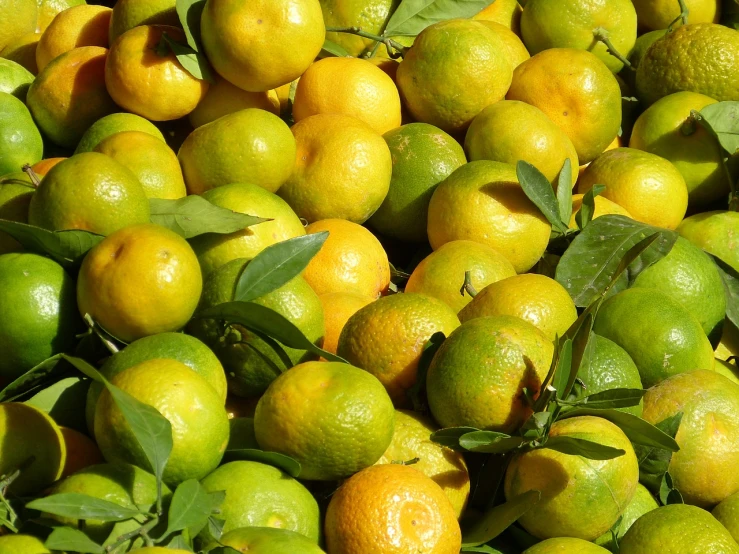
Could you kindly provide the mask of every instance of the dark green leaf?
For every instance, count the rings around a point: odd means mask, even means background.
[[[526,196],[533,202],[552,225],[554,229],[563,234],[567,232],[568,228],[561,220],[558,200],[554,192],[552,185],[540,171],[530,163],[520,160],[517,164],[516,169],[519,182]]]
[[[659,498],[663,505],[678,504],[684,504],[684,500],[681,493],[674,485],[672,477],[668,471],[664,473],[660,486],[659,493]]]
[[[0,392],[0,402],[6,402],[13,401],[42,384],[58,379],[60,375],[71,369],[67,363],[59,363],[63,355],[59,354],[47,359],[35,366],[3,388]]]
[[[700,112],[702,116],[701,123],[708,127],[709,131],[716,136],[719,142],[724,149],[730,156],[736,153],[739,149],[739,102],[735,101],[723,101],[705,106]]]
[[[78,266],[86,253],[104,238],[104,236],[80,230],[51,231],[30,225],[22,223],[0,219],[0,230],[8,234],[18,241],[30,252],[48,255],[66,269],[72,269]]]
[[[564,225],[569,226],[569,222],[572,214],[572,168],[570,158],[566,158],[558,178],[558,184],[556,194],[559,207],[559,212],[560,220]]]
[[[587,396],[570,403],[572,406],[580,406],[592,409],[613,409],[630,407],[639,405],[642,398],[647,391],[642,389],[629,389],[621,388],[608,390]]]
[[[207,551],[207,554],[241,554],[240,552],[231,547],[223,546],[219,546],[214,549]]]
[[[170,38],[166,32],[161,36],[168,46],[175,55],[178,61],[187,72],[197,79],[207,81],[211,83],[215,82],[213,71],[205,55],[198,52],[188,45],[184,45],[177,42]]]
[[[240,213],[213,205],[204,198],[197,195],[191,195],[177,200],[150,199],[151,222],[165,227],[185,238],[189,239],[205,233],[229,234],[246,228],[270,220]]]
[[[286,455],[275,452],[270,452],[257,449],[247,449],[241,448],[239,449],[227,450],[223,459],[228,461],[245,460],[256,461],[273,466],[296,478],[300,475],[301,467],[300,463],[296,460]]]
[[[461,549],[460,552],[470,552],[490,554],[504,554],[499,550],[494,548],[488,545],[483,545],[479,546],[466,546]]]
[[[301,350],[305,350],[322,357],[329,361],[347,362],[341,358],[320,348],[309,340],[294,324],[278,313],[271,309],[251,302],[227,302],[199,312],[193,317],[201,319],[216,319],[239,324],[251,330],[261,332],[271,337],[287,347]]]
[[[726,316],[733,325],[739,328],[739,273],[732,267],[718,257],[712,256],[716,263],[724,285],[726,301]]]
[[[560,346],[560,351],[558,356],[557,367],[554,374],[552,384],[556,391],[556,395],[558,399],[566,398],[569,392],[567,389],[571,374],[574,367],[572,363],[572,348],[573,344],[571,339],[565,339]]]
[[[412,403],[414,411],[423,412],[427,411],[426,388],[426,378],[429,366],[436,353],[446,339],[446,337],[443,332],[435,332],[425,345],[419,361],[415,383],[408,389],[407,393]]]
[[[97,520],[111,522],[128,520],[140,514],[139,510],[121,506],[115,503],[83,494],[75,493],[61,493],[37,499],[26,504],[27,508],[63,517],[80,520]]]
[[[208,523],[207,525],[209,534],[217,540],[221,538],[225,524],[225,520],[221,519],[212,516],[208,518]]]
[[[513,497],[506,502],[487,511],[463,536],[463,546],[467,547],[484,545],[498,536],[540,501],[541,493],[534,489]]]
[[[325,40],[319,57],[328,57],[332,56],[337,57],[346,57],[350,55],[343,47],[329,40]]]
[[[290,368],[294,365],[289,356],[281,345],[275,340],[263,333],[252,330],[252,332],[265,342],[275,353],[282,363],[282,367],[278,366],[269,356],[261,351],[253,342],[249,341],[243,344],[256,352],[263,360],[267,365],[271,367],[276,374],[281,373]]]
[[[167,544],[167,548],[172,549],[176,549],[185,550],[192,553],[192,549],[185,538],[181,534],[176,536]]]
[[[313,257],[319,252],[329,235],[328,230],[318,233],[308,234],[273,244],[262,251],[247,264],[236,284],[233,300],[245,302],[251,301],[277,289],[301,274]]]
[[[172,497],[168,512],[167,528],[162,538],[190,527],[201,527],[205,525],[212,512],[212,503],[210,497],[197,480],[191,479],[178,485]]]
[[[669,252],[677,237],[675,232],[650,226],[620,215],[605,215],[594,220],[574,239],[571,245],[560,259],[556,272],[556,280],[566,288],[578,307],[586,307],[606,291],[613,293],[623,290],[636,279],[639,273],[663,257]],[[642,250],[644,239],[656,233],[657,237]],[[608,288],[615,276],[615,284]],[[626,262],[625,267],[621,265],[622,260]]]
[[[398,7],[386,25],[384,36],[416,36],[427,27],[441,21],[457,18],[470,18],[492,3],[493,0],[403,0]]]
[[[453,427],[449,428],[444,428],[432,433],[430,437],[432,441],[452,449],[460,450],[459,439],[466,434],[479,431],[478,429],[471,427]]]
[[[566,395],[570,395],[585,356],[593,346],[592,333],[595,317],[600,306],[601,300],[598,300],[587,310],[583,312],[579,328],[575,331],[573,341],[572,370],[566,388]]]
[[[676,448],[672,449],[667,449],[652,445],[643,445],[635,444],[635,450],[639,464],[640,474],[640,481],[652,491],[658,491],[662,481],[663,477],[667,471],[672,456],[672,452],[678,450],[676,442],[675,444]],[[683,413],[679,411],[677,414],[658,423],[655,427],[674,441],[682,419]]]
[[[525,440],[521,437],[512,437],[509,435],[492,431],[474,431],[463,435],[458,440],[459,446],[469,451],[484,453],[500,453],[512,450],[521,445]]]
[[[580,209],[576,215],[576,223],[579,229],[583,229],[590,224],[593,218],[595,210],[595,197],[602,193],[606,188],[604,185],[596,184],[583,195]]]
[[[85,404],[90,381],[77,375],[60,380],[41,390],[24,402],[48,413],[58,425],[80,429],[85,429],[85,420],[84,411],[80,410],[80,406]]]
[[[599,460],[606,460],[615,458],[625,454],[624,450],[608,446],[592,441],[569,436],[556,436],[548,439],[543,448],[548,448],[569,455],[578,455],[588,459]]]
[[[44,543],[47,549],[54,551],[67,551],[85,554],[104,554],[103,547],[94,542],[84,533],[80,530],[64,526],[55,527]]]
[[[200,28],[202,12],[205,6],[206,0],[176,0],[176,9],[179,20],[186,34],[188,45],[194,50],[202,53]]]

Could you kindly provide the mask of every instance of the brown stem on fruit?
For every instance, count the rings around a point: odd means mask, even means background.
[[[26,164],[22,166],[22,170],[28,175],[31,180],[33,184],[34,188],[38,188],[41,182],[40,177],[35,172],[32,168],[30,164]]]
[[[409,48],[390,38],[366,32],[358,27],[327,27],[326,32],[335,32],[352,34],[384,44],[387,48],[388,54],[391,58],[396,59],[404,56],[409,49]]]
[[[700,121],[701,117],[700,113],[695,110],[691,110],[689,115],[680,127],[680,131],[682,135],[686,136],[690,136],[696,132],[698,123]]]
[[[633,71],[634,69],[632,65],[627,58],[622,55],[615,47],[610,40],[610,36],[608,32],[605,28],[599,27],[593,30],[593,35],[596,40],[603,43],[606,47],[608,52],[622,62],[625,66]]]
[[[466,292],[470,297],[474,298],[478,293],[478,292],[474,287],[471,282],[471,271],[465,271],[465,275],[464,282],[460,289],[460,293],[463,297]]]
[[[101,341],[104,345],[109,351],[113,355],[119,352],[118,347],[105,335],[107,335],[92,318],[89,314],[85,314],[83,318],[90,331],[96,334]]]

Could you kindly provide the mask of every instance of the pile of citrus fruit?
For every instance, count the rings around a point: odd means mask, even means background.
[[[240,554],[556,554],[739,554],[739,0],[283,0],[0,0],[0,554]]]

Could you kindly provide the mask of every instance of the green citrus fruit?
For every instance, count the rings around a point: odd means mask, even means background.
[[[125,131],[139,131],[147,133],[164,141],[164,137],[161,132],[154,124],[140,116],[129,113],[115,113],[103,117],[98,120],[89,127],[78,143],[75,153],[90,152],[94,150],[96,146],[106,138],[114,134]]]
[[[20,171],[23,165],[28,164],[32,165],[41,160],[43,153],[43,143],[42,138],[28,110],[21,100],[6,92],[0,92],[0,175]]]
[[[627,506],[621,517],[621,521],[618,527],[616,534],[617,540],[620,541],[624,535],[637,519],[643,515],[653,510],[657,509],[659,505],[647,488],[638,483],[634,496]],[[613,551],[616,547],[612,532],[609,531],[594,541],[595,543]]]
[[[35,77],[32,73],[16,62],[5,58],[0,58],[0,92],[10,93],[22,101],[25,101],[28,89]]]
[[[36,0],[3,0],[0,4],[0,18],[3,22],[2,28],[0,28],[0,50],[14,40],[22,36],[35,31],[38,13],[38,8]]]
[[[0,219],[27,223],[30,202],[35,190],[32,182],[26,172],[12,173],[0,178]],[[19,242],[6,233],[0,231],[0,254],[23,251],[23,247]]]
[[[323,550],[313,541],[304,535],[290,530],[270,527],[251,526],[234,529],[225,534],[218,540],[219,544],[232,547],[240,552],[248,552],[254,554],[323,554]]]
[[[739,493],[735,493],[725,499],[712,510],[712,514],[731,534],[734,540],[739,540]]]
[[[384,31],[387,23],[401,0],[319,0],[322,8],[324,22],[327,27],[358,27],[369,33],[380,34]],[[377,43],[359,36],[346,33],[328,32],[325,38],[344,48],[351,56],[358,57],[365,53],[369,53]]]
[[[109,30],[109,39],[111,44],[121,35],[134,27],[142,25],[169,25],[180,26],[174,0],[121,0],[114,3]]]
[[[280,116],[280,98],[275,90],[263,92],[250,92],[242,90],[223,78],[217,77],[214,83],[209,86],[207,93],[195,109],[188,115],[188,119],[193,128],[197,128],[225,116],[247,108],[258,108]],[[288,92],[291,84],[287,84]]]
[[[719,258],[739,272],[739,213],[731,211],[712,211],[693,215],[685,219],[679,226],[677,230],[679,234],[697,246]]]
[[[570,537],[560,537],[545,540],[525,550],[522,554],[600,554],[610,552],[599,546],[587,541],[581,539]]]
[[[658,30],[652,31],[643,34],[637,37],[635,44],[631,51],[627,57],[632,66],[633,70],[628,70],[623,72],[619,75],[632,91],[635,89],[636,70],[648,49],[653,43],[661,38],[667,33],[667,29],[662,29]]]
[[[34,536],[22,534],[12,534],[8,535],[0,536],[0,554],[52,554],[44,545],[43,541]]]

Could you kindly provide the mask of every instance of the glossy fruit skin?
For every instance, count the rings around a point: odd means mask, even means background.
[[[23,66],[10,59],[0,58],[0,92],[9,93],[16,97],[21,101],[25,101],[28,89],[36,76]]]
[[[624,511],[622,515],[621,523],[617,533],[617,540],[620,541],[628,530],[640,517],[649,512],[657,509],[660,505],[648,489],[641,484],[638,484],[634,495]],[[611,551],[615,546],[613,535],[610,530],[593,542],[598,545],[605,547]]]
[[[300,76],[310,65],[319,53],[325,38],[325,29],[319,0],[258,0],[246,4],[233,0],[208,0],[202,15],[201,26],[202,39],[206,54],[218,73],[238,87],[251,92],[266,91],[290,82]]]
[[[335,354],[337,349],[340,335],[342,330],[349,318],[359,310],[375,300],[375,298],[346,292],[330,292],[318,296],[323,308],[326,331],[324,335],[322,348],[331,353]]]
[[[58,14],[72,7],[84,4],[86,4],[86,0],[38,0],[37,2],[39,10],[36,31],[39,33],[43,33],[44,31]]]
[[[384,31],[387,23],[401,0],[319,0],[321,6],[326,27],[359,27],[366,32],[380,34]],[[351,55],[355,57],[370,52],[376,42],[352,34],[333,32],[327,32],[325,38],[341,46]]]
[[[506,47],[507,58],[511,64],[513,69],[525,61],[530,58],[530,54],[520,37],[508,27],[501,23],[493,21],[481,19],[476,19],[495,32],[498,37],[502,39]]]
[[[35,76],[38,72],[35,57],[35,53],[41,34],[36,32],[25,35],[8,44],[4,49],[0,50],[0,56],[6,60],[15,62]]]
[[[282,528],[249,526],[235,529],[221,536],[219,540],[220,544],[231,547],[238,550],[255,554],[293,554],[297,553],[304,554],[321,554],[325,552],[309,538],[302,534]]]
[[[216,77],[215,82],[210,85],[208,92],[195,109],[189,114],[188,118],[193,128],[198,128],[219,118],[244,109],[255,108],[267,111],[276,115],[280,115],[280,98],[275,90],[263,92],[250,92],[242,90],[221,77]]]
[[[43,153],[43,140],[28,110],[21,100],[6,92],[0,92],[0,174],[4,175],[8,173],[20,171],[24,164],[33,164],[41,160]]]
[[[711,513],[731,534],[735,541],[739,538],[739,529],[737,525],[739,518],[737,518],[737,502],[739,499],[739,493],[735,493],[725,499],[714,508]]]
[[[27,223],[29,205],[34,192],[31,182],[26,173],[12,173],[0,178],[0,219]],[[6,233],[0,231],[0,254],[15,252],[21,252],[25,249],[18,241]]]
[[[36,51],[37,68],[40,72],[55,58],[75,48],[86,46],[97,46],[105,48],[109,47],[108,32],[112,10],[104,6],[82,4],[66,9],[55,17],[40,38]]]
[[[154,124],[138,115],[127,113],[114,113],[101,118],[86,130],[76,147],[75,154],[93,151],[96,146],[106,138],[117,133],[127,131],[138,131],[147,133],[165,142],[164,136]]]
[[[115,2],[110,22],[109,37],[111,44],[120,36],[129,30],[137,26],[154,24],[176,26],[180,25],[175,8],[175,0],[120,0]]]
[[[693,215],[685,219],[679,226],[677,231],[682,236],[711,254],[718,257],[737,271],[739,271],[739,216],[736,212],[726,211],[711,211]]]
[[[522,8],[517,0],[497,0],[486,7],[472,18],[481,21],[490,21],[499,23],[518,35],[520,34],[520,21],[522,12]]]
[[[609,551],[591,542],[576,538],[570,537],[559,537],[546,540],[536,544],[523,552],[523,554],[603,554]]]
[[[673,21],[680,16],[680,4],[669,0],[632,0],[636,11],[640,28],[647,30],[660,30],[667,29]],[[721,13],[721,2],[716,0],[686,0],[685,4],[689,11],[689,23],[718,23]]]

